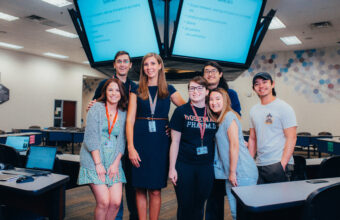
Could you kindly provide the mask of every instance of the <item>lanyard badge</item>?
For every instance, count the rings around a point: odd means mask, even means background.
[[[156,123],[155,120],[153,120],[155,112],[156,105],[157,103],[158,91],[157,89],[155,97],[153,101],[152,100],[150,92],[149,93],[149,99],[151,115],[151,120],[148,121],[149,132],[155,132],[157,131],[156,127]]]
[[[204,135],[206,127],[207,116],[206,118],[207,110],[205,106],[204,111],[203,123],[201,124],[197,113],[193,105],[190,103],[192,109],[194,113],[198,124],[200,129],[200,133],[201,145],[197,147],[196,146],[196,151],[197,155],[201,155],[208,154],[208,147],[203,145]]]

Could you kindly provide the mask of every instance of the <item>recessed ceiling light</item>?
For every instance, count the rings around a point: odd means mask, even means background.
[[[0,42],[0,46],[3,47],[14,49],[21,49],[24,47],[16,45],[3,42]]]
[[[58,7],[62,7],[72,4],[72,3],[65,0],[41,0],[43,1],[56,6]]]
[[[64,59],[68,58],[68,56],[57,54],[49,52],[44,53],[43,55],[56,58]]]
[[[293,45],[302,44],[302,42],[295,36],[290,36],[286,37],[281,37],[280,39],[287,45]]]
[[[1,19],[9,21],[13,21],[19,19],[19,17],[17,17],[4,13],[0,12],[0,19]]]
[[[84,64],[89,64],[89,61],[83,61]]]
[[[275,18],[274,16],[270,24],[268,29],[272,30],[273,29],[277,29],[286,28],[286,27],[282,21],[278,19],[275,15]]]
[[[46,31],[51,33],[66,37],[73,38],[78,38],[78,35],[68,32],[55,28],[51,28],[53,29],[47,29]]]

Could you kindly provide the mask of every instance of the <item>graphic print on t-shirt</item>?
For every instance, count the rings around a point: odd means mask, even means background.
[[[269,113],[266,117],[265,123],[268,124],[272,124],[273,122],[272,115]]]
[[[206,124],[206,129],[216,129],[216,125],[213,121],[213,120],[208,117],[199,116],[198,119],[198,121],[195,115],[190,115],[184,114],[184,116],[186,123],[186,127],[189,128],[198,128],[199,130],[200,126],[199,123],[200,123],[202,127],[204,121],[202,120],[205,120]]]

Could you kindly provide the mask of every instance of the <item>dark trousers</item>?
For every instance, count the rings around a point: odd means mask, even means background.
[[[223,220],[224,218],[224,201],[226,193],[226,189],[225,180],[219,179],[215,179],[211,193],[207,201],[205,219],[208,220]]]
[[[285,182],[290,180],[292,173],[294,169],[293,165],[289,164],[288,163],[285,170],[284,170],[280,162],[265,166],[258,166],[257,169],[258,167],[259,176],[257,184],[275,183],[278,182]]]
[[[126,151],[125,154],[122,160],[123,162],[123,167],[126,178],[125,191],[127,204],[129,212],[129,219],[132,220],[138,220],[138,213],[136,203],[136,191],[134,187],[132,185],[132,164],[128,157],[128,153]]]
[[[175,190],[178,204],[177,217],[178,220],[202,220],[204,215],[204,204],[208,197],[211,191],[213,183],[214,177],[214,172],[212,164],[206,165],[200,165],[183,163],[178,161],[176,164],[176,168],[178,176],[177,185],[175,186]]]

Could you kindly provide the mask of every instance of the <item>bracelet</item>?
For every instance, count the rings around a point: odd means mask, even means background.
[[[99,163],[95,163],[95,166],[102,164],[101,163],[100,161]]]

